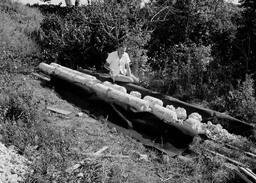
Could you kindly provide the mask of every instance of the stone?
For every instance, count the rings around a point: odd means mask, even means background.
[[[179,107],[174,111],[176,111],[177,117],[178,119],[185,120],[187,118],[187,114],[185,109],[180,107]]]
[[[176,110],[174,106],[172,105],[166,105],[166,108],[172,111],[176,112]]]
[[[188,119],[184,121],[184,125],[186,125],[193,129],[194,130],[198,133],[202,133],[202,129],[201,122],[199,120],[192,118],[188,118]]]
[[[132,91],[131,90],[130,95],[134,96],[138,98],[141,98],[141,93],[137,91]]]
[[[190,118],[196,119],[201,122],[202,120],[202,116],[200,114],[196,113],[192,113],[187,117]]]

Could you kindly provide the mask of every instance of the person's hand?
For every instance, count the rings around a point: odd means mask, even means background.
[[[105,69],[110,70],[109,65],[110,64],[105,63],[104,66]]]

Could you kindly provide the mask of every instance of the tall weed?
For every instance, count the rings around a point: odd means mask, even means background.
[[[38,33],[39,28],[43,17],[39,11],[35,9],[29,8],[21,4],[21,3],[9,0],[4,0],[0,2],[0,67],[2,71],[6,70],[10,72],[19,69],[26,69],[26,67],[32,64],[34,56],[39,54],[40,50],[38,45],[35,43],[34,39]]]

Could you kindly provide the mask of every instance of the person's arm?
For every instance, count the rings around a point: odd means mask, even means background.
[[[132,76],[130,67],[129,63],[126,63],[127,75],[127,76],[131,76],[131,74]]]
[[[126,61],[125,66],[127,70],[127,76],[131,76],[132,75],[130,67],[130,62],[131,62],[128,54],[126,53],[127,54],[126,57]]]
[[[111,54],[112,53],[108,54],[108,56],[104,65],[104,69],[105,67],[108,71],[109,70],[111,69],[109,67],[112,59],[111,58]]]

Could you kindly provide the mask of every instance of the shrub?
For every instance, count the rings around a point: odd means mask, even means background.
[[[245,81],[241,83],[240,81],[237,89],[229,92],[229,94],[227,98],[227,108],[230,113],[234,116],[238,118],[242,119],[251,123],[255,123],[256,117],[256,102],[255,98],[254,81],[250,75],[246,75]]]
[[[242,120],[244,120],[250,123],[255,123],[256,117],[256,102],[255,98],[254,81],[250,75],[246,75],[245,81],[241,82],[241,81],[238,82],[238,86],[237,89],[230,90],[228,94],[225,96],[220,97],[210,103],[211,107],[218,110],[222,110],[223,111],[224,109],[231,115]]]
[[[151,65],[155,73],[155,79],[160,80],[164,82],[161,92],[179,96],[179,97],[188,96],[192,96],[200,98],[204,98],[205,96],[206,85],[208,84],[205,78],[207,75],[207,70],[208,66],[212,60],[211,53],[211,46],[196,45],[195,43],[188,42],[186,43],[181,43],[170,47],[166,49],[164,48],[154,56],[150,60]]]
[[[56,14],[48,14],[41,25],[42,39],[38,42],[43,50],[43,60],[49,62],[59,62],[60,64],[75,68],[78,66],[85,67],[94,67],[101,69],[106,60],[108,53],[109,53],[115,50],[118,42],[126,41],[128,45],[128,53],[130,54],[133,65],[134,72],[138,74],[144,66],[147,60],[146,51],[143,47],[149,39],[149,33],[142,28],[144,24],[140,15],[140,10],[136,4],[137,1],[117,3],[108,1],[104,3],[95,2],[88,6],[71,9],[70,8],[68,14],[64,7],[62,14],[60,10],[56,10]],[[137,19],[136,23],[132,20]]]
[[[82,66],[82,64],[85,64],[87,59],[86,52],[91,46],[89,45],[92,33],[89,27],[84,23],[83,15],[77,13],[70,13],[63,19],[57,15],[50,15],[44,19],[41,25],[42,39],[39,43],[43,50],[43,59],[47,62],[54,62],[52,61],[58,62],[63,65],[70,66],[68,67],[74,68],[78,65]],[[79,22],[76,18],[81,15]]]
[[[0,126],[1,142],[8,146],[14,145],[18,153],[24,155],[31,162],[30,170],[33,172],[28,172],[29,174],[27,179],[31,181],[33,180],[41,182],[42,180],[50,182],[56,173],[63,172],[71,158],[73,158],[72,154],[69,149],[74,143],[71,138],[73,134],[71,130],[65,129],[63,131],[57,130],[43,119],[39,115],[40,111],[37,106],[38,102],[33,96],[33,91],[25,85],[15,82],[10,82],[6,83],[9,79],[13,79],[13,77],[9,75],[5,76],[2,76],[1,83],[5,85],[5,88],[0,89]],[[49,171],[52,167],[53,171]]]

